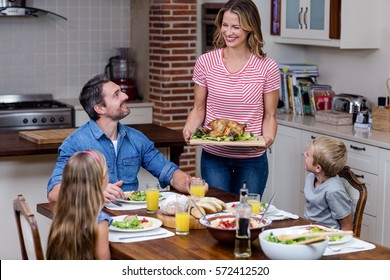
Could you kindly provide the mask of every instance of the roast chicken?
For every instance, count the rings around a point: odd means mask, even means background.
[[[208,123],[212,130],[206,130],[205,132],[208,136],[218,138],[218,137],[229,136],[235,138],[243,135],[246,125],[244,124],[240,124],[234,121],[227,119],[216,119]]]

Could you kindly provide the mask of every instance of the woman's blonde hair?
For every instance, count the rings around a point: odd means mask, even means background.
[[[221,30],[223,20],[223,16],[226,11],[229,11],[236,14],[239,18],[239,22],[242,29],[246,32],[248,32],[247,38],[247,42],[250,49],[253,54],[260,58],[262,58],[266,56],[262,49],[264,45],[262,33],[261,28],[261,21],[259,13],[257,8],[255,4],[252,0],[229,0],[220,10],[215,20],[216,30],[214,34],[213,43],[215,49],[222,48],[226,47],[226,43],[222,35]]]
[[[91,150],[76,153],[69,159],[64,169],[62,181],[58,199],[56,203],[52,226],[49,234],[47,251],[46,256],[47,259],[62,259],[66,260],[85,259],[96,259],[96,247],[98,219],[99,212],[104,207],[103,185],[104,179],[107,174],[107,167],[106,160],[103,154],[98,151]]]
[[[336,138],[328,136],[319,136],[314,139],[312,144],[313,148],[313,165],[319,164],[324,171],[326,176],[331,177],[336,175],[343,169],[346,164],[347,160],[347,150],[345,144],[340,140]]]

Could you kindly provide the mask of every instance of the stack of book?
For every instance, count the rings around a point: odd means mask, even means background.
[[[316,80],[319,74],[317,64],[295,63],[280,63],[279,67],[281,78],[281,85],[279,93],[279,98],[284,104],[283,108],[279,108],[279,112],[290,113],[300,115],[314,115],[317,110],[326,110],[331,109],[331,98],[334,94],[330,85],[319,85]]]

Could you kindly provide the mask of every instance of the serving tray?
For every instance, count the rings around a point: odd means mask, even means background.
[[[164,226],[170,228],[174,228],[176,227],[176,223],[175,216],[171,216],[163,214],[160,209],[157,213],[157,218],[162,221],[163,225]],[[198,219],[197,219],[191,215],[190,216],[190,229],[205,229],[206,227],[200,224]]]
[[[255,139],[251,140],[235,141],[216,141],[210,140],[194,139],[190,139],[190,145],[214,145],[233,146],[256,146],[265,147],[265,141],[263,137],[264,136],[255,136]]]

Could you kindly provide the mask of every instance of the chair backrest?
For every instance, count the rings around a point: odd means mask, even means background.
[[[22,259],[26,260],[31,259],[42,260],[44,259],[44,255],[39,232],[37,223],[34,215],[30,209],[23,195],[19,194],[15,200],[13,201],[13,205],[16,222],[19,238],[20,247],[21,249]]]
[[[338,174],[343,181],[345,188],[350,197],[352,201],[354,213],[353,214],[353,232],[356,237],[360,237],[363,216],[364,210],[366,204],[368,193],[367,189],[364,183],[361,182],[351,170],[349,166],[345,166],[342,171]]]

